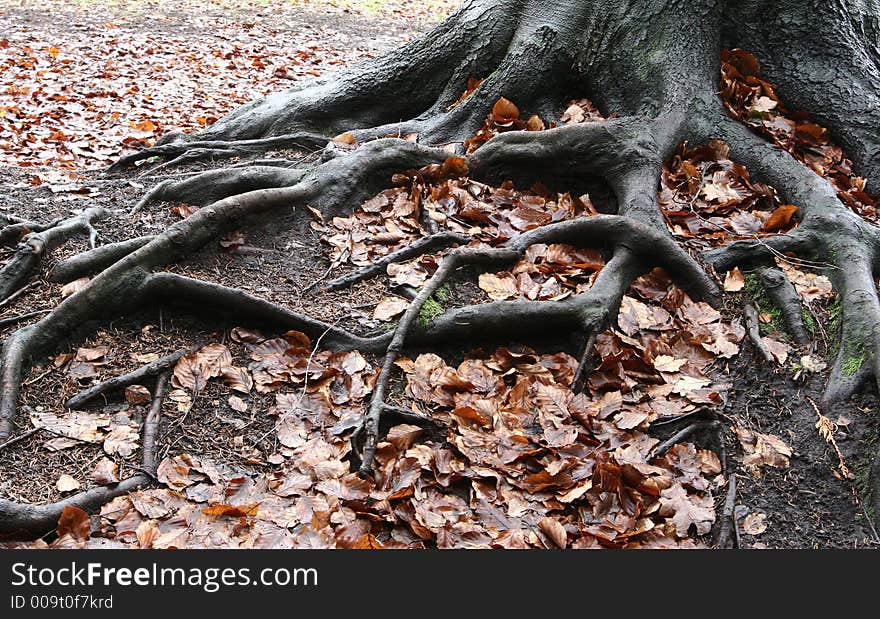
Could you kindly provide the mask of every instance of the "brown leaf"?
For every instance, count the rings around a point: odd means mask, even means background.
[[[670,517],[675,529],[676,535],[681,538],[688,537],[690,528],[694,526],[697,535],[702,535],[709,532],[715,520],[714,504],[710,496],[688,495],[682,484],[677,483],[661,491],[660,500],[661,506],[658,514],[663,517]]]
[[[738,267],[735,267],[727,272],[723,285],[723,289],[728,292],[739,292],[744,288],[745,284],[744,278]]]
[[[126,401],[131,404],[135,405],[150,404],[152,397],[148,389],[142,385],[135,384],[127,387],[124,392]]]
[[[397,317],[403,314],[409,306],[409,302],[399,297],[385,297],[379,301],[374,309],[373,314],[373,319],[387,321]]]
[[[467,161],[464,157],[448,157],[442,165],[442,175],[446,178],[457,178],[467,176],[469,172]]]
[[[65,298],[72,295],[86,287],[90,281],[90,277],[83,277],[70,282],[61,287],[60,291],[62,298]]]
[[[119,482],[119,468],[117,464],[108,458],[103,457],[98,462],[92,471],[88,476],[95,482],[102,485]]]
[[[776,361],[779,365],[784,365],[787,359],[790,349],[789,345],[774,338],[765,336],[761,338],[761,339]]]
[[[776,468],[788,468],[792,454],[792,449],[776,436],[758,433],[743,427],[736,426],[734,430],[738,437],[746,456],[743,460],[743,464],[755,474],[759,474],[761,466],[770,466]]]
[[[501,274],[487,273],[482,273],[479,275],[478,282],[479,287],[487,293],[490,298],[496,301],[501,301],[511,299],[518,296],[518,289],[516,280],[510,272],[500,273]]]
[[[357,140],[355,136],[350,132],[345,132],[334,137],[332,141],[337,144],[349,146],[357,145]]]
[[[228,403],[231,408],[237,412],[246,412],[248,407],[247,403],[241,398],[235,395],[231,395],[228,399]]]
[[[516,105],[508,99],[501,97],[494,105],[492,109],[491,115],[493,122],[498,125],[508,125],[519,118],[520,112]]]
[[[58,522],[58,526],[56,532],[59,538],[64,538],[68,536],[74,540],[83,542],[88,539],[91,531],[91,526],[89,514],[85,511],[79,508],[71,506],[65,506]]]
[[[567,534],[564,527],[556,519],[549,517],[545,517],[540,521],[538,525],[541,531],[559,548],[566,548],[567,544]]]
[[[424,434],[424,430],[418,426],[407,424],[400,424],[389,429],[386,440],[395,446],[399,450],[404,451],[410,447],[418,438]]]
[[[68,474],[62,474],[56,482],[56,489],[60,492],[64,493],[79,489],[82,485],[78,481]]]
[[[209,344],[196,352],[185,355],[179,359],[173,370],[172,383],[176,388],[184,388],[197,393],[203,390],[209,379],[220,375],[223,368],[232,365],[232,358],[228,348],[221,344]]]
[[[231,366],[226,366],[221,369],[221,374],[225,385],[236,391],[246,394],[250,393],[254,383],[253,379],[247,369],[241,367]]]
[[[94,348],[79,348],[75,356],[75,360],[83,362],[93,362],[104,358],[108,351],[107,346],[99,346]]]
[[[104,438],[103,447],[104,451],[109,455],[117,454],[125,458],[131,455],[137,450],[140,437],[137,429],[131,426],[121,425],[113,428]]]
[[[353,549],[382,549],[386,547],[371,534],[365,534],[358,539],[351,547]]]
[[[743,532],[749,535],[759,535],[767,531],[766,514],[762,513],[750,513],[744,518],[742,526],[743,528]]]
[[[775,232],[785,230],[789,228],[793,217],[798,210],[797,206],[789,204],[783,204],[776,208],[770,216],[764,223],[762,229],[765,232]]]
[[[202,513],[215,516],[236,517],[251,517],[256,516],[259,510],[259,503],[236,506],[225,504],[216,504],[203,509]]]

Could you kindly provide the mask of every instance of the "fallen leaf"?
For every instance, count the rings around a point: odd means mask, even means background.
[[[62,474],[56,482],[56,489],[60,492],[70,492],[78,489],[82,486],[78,481],[68,474]]]
[[[541,531],[559,548],[566,548],[567,544],[567,534],[563,525],[553,518],[549,517],[544,517],[538,524]]]
[[[62,298],[65,298],[72,295],[86,287],[90,281],[90,277],[84,277],[70,282],[62,286],[60,291]]]
[[[749,535],[759,535],[767,531],[766,514],[762,513],[751,513],[744,517],[742,528],[743,532]]]
[[[228,399],[228,403],[231,408],[237,412],[246,412],[248,407],[247,403],[239,397],[235,395],[231,395]]]
[[[797,206],[788,204],[784,204],[776,208],[770,216],[764,223],[762,229],[765,232],[775,232],[785,230],[790,227],[792,218],[798,210]]]
[[[378,320],[387,321],[397,317],[403,314],[409,306],[409,302],[399,297],[385,297],[379,301],[374,309],[373,314],[373,319]]]
[[[739,292],[744,288],[745,284],[744,278],[738,267],[735,267],[727,272],[723,285],[723,289],[728,292]]]
[[[109,455],[113,455],[117,454],[125,458],[133,454],[138,448],[140,437],[136,428],[125,425],[121,425],[113,428],[105,437],[103,443],[103,450]]]
[[[134,384],[125,388],[125,398],[128,403],[135,405],[149,404],[151,402],[152,398],[150,391],[143,385]]]
[[[660,355],[654,358],[653,363],[654,368],[659,371],[672,373],[677,372],[687,363],[687,359],[677,359],[668,355]]]
[[[95,482],[102,485],[119,482],[119,468],[117,464],[108,458],[102,457],[98,462],[92,471],[89,476]]]
[[[743,460],[743,464],[754,474],[760,474],[760,466],[770,466],[776,468],[788,468],[792,454],[792,449],[776,436],[758,433],[743,427],[737,426],[733,429],[737,435],[746,456]]]

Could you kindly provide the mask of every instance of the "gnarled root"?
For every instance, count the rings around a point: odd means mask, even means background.
[[[766,237],[752,241],[736,241],[726,247],[708,252],[705,257],[719,272],[737,266],[767,266],[776,256],[785,258],[790,251],[800,259],[810,261],[830,278],[840,298],[842,311],[839,347],[821,403],[826,412],[837,403],[847,399],[872,377],[880,384],[880,307],[875,276],[880,266],[880,230],[850,211],[838,198],[832,185],[786,153],[764,142],[739,123],[725,117],[704,135],[724,139],[730,147],[732,156],[743,162],[759,177],[774,185],[788,201],[798,205],[803,215],[800,225],[791,234]],[[874,463],[871,483],[874,506],[880,508],[880,464]]]
[[[47,505],[31,505],[0,499],[0,536],[6,539],[14,539],[38,537],[54,530],[64,509],[70,507],[75,507],[88,512],[95,512],[112,499],[149,485],[155,480],[157,462],[156,449],[160,434],[161,412],[168,377],[166,373],[160,377],[155,388],[151,408],[144,422],[142,433],[142,442],[141,473],[118,482],[90,489]]]
[[[105,209],[93,206],[80,214],[38,231],[29,233],[21,240],[13,257],[0,271],[0,301],[4,300],[17,291],[28,279],[43,256],[75,234],[80,233],[88,233],[92,248],[97,237],[97,233],[93,226],[94,221],[106,215]]]

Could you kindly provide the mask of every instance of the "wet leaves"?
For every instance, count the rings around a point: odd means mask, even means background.
[[[53,12],[55,23],[73,23],[72,29],[41,28],[36,20],[21,20],[27,26],[13,26],[17,20],[7,16],[0,47],[0,163],[78,169],[107,166],[124,151],[152,145],[158,136],[171,129],[194,131],[210,125],[234,107],[336,70],[338,66],[373,56],[376,45],[335,29],[304,27],[295,10],[288,18],[253,17],[261,7],[239,7],[240,15],[208,10],[182,0],[153,7],[149,13],[129,4],[116,9],[111,2],[85,8],[73,2],[62,2]],[[278,27],[299,33],[295,41],[277,35]],[[194,27],[204,35],[197,38],[184,33]],[[198,16],[198,25],[185,16]],[[250,10],[250,18],[240,16]]]
[[[721,141],[711,141],[708,145],[691,148],[686,144],[681,145],[671,160],[665,163],[658,200],[671,232],[685,241],[703,248],[718,246],[738,238],[750,238],[762,234],[788,231],[796,226],[797,207],[793,205],[778,205],[776,196],[769,186],[752,181],[745,167],[729,159],[727,146]]]
[[[721,96],[729,112],[791,154],[797,159],[831,182],[836,189],[841,200],[852,210],[869,221],[876,222],[878,198],[865,192],[865,180],[854,174],[852,161],[847,158],[840,147],[833,143],[827,130],[809,121],[805,114],[795,113],[786,108],[775,93],[773,85],[761,78],[759,65],[754,56],[741,49],[723,50],[722,57]],[[771,221],[770,231],[776,229]],[[787,225],[780,222],[781,230]]]
[[[776,436],[759,433],[744,427],[736,426],[734,431],[738,437],[744,453],[743,465],[756,476],[760,475],[761,467],[766,466],[777,468],[788,468],[792,454],[791,448]]]

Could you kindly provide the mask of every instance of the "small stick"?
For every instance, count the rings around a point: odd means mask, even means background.
[[[4,299],[0,303],[0,308],[6,306],[29,290],[35,287],[36,283],[31,283],[21,288]]]
[[[4,450],[4,449],[29,438],[44,429],[43,427],[36,427],[26,432],[8,440],[0,445],[0,451]]]
[[[580,393],[585,390],[588,377],[594,368],[591,362],[593,355],[593,350],[597,336],[595,330],[592,330],[586,339],[582,355],[577,369],[572,380],[571,389],[574,393]]]
[[[48,309],[31,312],[17,316],[1,319],[0,320],[0,328],[21,322],[25,320],[51,312],[52,310]]]
[[[192,351],[189,349],[182,349],[160,358],[132,372],[106,380],[78,393],[69,399],[66,404],[67,408],[78,409],[99,395],[134,384],[141,380],[160,373],[172,367],[183,356]]]
[[[385,273],[388,265],[401,262],[424,255],[428,253],[454,245],[461,245],[469,243],[471,238],[467,235],[451,232],[441,232],[418,239],[406,247],[390,253],[368,266],[335,279],[324,285],[323,290],[328,292],[342,289],[371,278]]]
[[[755,307],[751,304],[747,304],[744,308],[744,314],[748,336],[758,350],[767,362],[773,362],[774,358],[770,350],[761,338],[758,313]]]
[[[713,421],[711,422],[697,422],[690,425],[677,432],[672,436],[654,448],[648,458],[649,461],[662,456],[673,446],[689,437],[696,432],[700,430],[715,427],[719,422]]]
[[[716,546],[719,548],[726,548],[729,541],[730,531],[734,531],[734,539],[733,548],[738,548],[740,545],[740,537],[738,527],[735,516],[735,508],[737,484],[737,480],[735,472],[728,477],[728,488],[724,508],[722,514],[722,522],[724,526],[720,529],[718,540]]]

